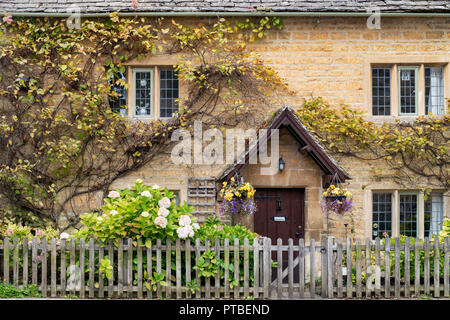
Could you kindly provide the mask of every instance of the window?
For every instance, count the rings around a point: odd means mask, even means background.
[[[440,115],[444,114],[445,103],[444,102],[444,90],[443,71],[443,67],[426,67],[425,70],[425,114],[429,114]]]
[[[179,81],[176,71],[168,67],[155,67],[151,68],[137,68],[133,69],[133,117],[168,118],[172,117],[178,110],[177,100],[179,97]]]
[[[178,112],[177,100],[176,100],[179,96],[179,86],[178,77],[175,70],[160,70],[160,117],[163,118],[168,117],[172,117],[177,110]]]
[[[122,116],[126,116],[127,112],[127,101],[125,85],[125,76],[119,71],[111,78],[109,82],[111,86],[111,91],[114,91],[117,95],[117,97],[109,97],[109,106],[113,112],[119,112]]]
[[[399,200],[400,210],[399,209],[400,219],[399,221],[400,225],[400,234],[411,237],[417,237],[417,218],[418,216],[417,211],[418,207],[417,204],[418,200],[417,198],[417,194],[408,194],[410,193],[405,194],[401,193],[399,196]]]
[[[391,68],[372,68],[372,115],[391,115],[391,93],[390,95],[391,87]]]
[[[432,237],[440,232],[442,228],[443,216],[444,216],[443,193],[431,193],[428,198],[425,202],[424,209],[424,221],[425,225],[424,234],[425,237]]]
[[[370,64],[371,78],[370,92],[367,92],[369,100],[372,104],[371,109],[371,114],[376,117],[381,116],[406,116],[431,115],[444,115],[446,111],[445,97],[450,91],[450,84],[446,82],[447,75],[448,62],[439,62],[427,64],[419,63],[415,65],[389,64],[383,62]]]
[[[392,193],[386,192],[373,192],[373,199],[372,203],[373,209],[372,229],[373,229],[372,235],[374,239],[378,237],[382,237],[386,233],[390,236],[392,236]]]
[[[417,91],[417,81],[418,67],[398,67],[399,91],[399,109],[400,107],[399,115],[413,115],[417,114],[417,105],[418,98]]]

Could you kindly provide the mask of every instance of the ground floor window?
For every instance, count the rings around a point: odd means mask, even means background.
[[[438,234],[442,228],[442,224],[444,217],[444,198],[442,192],[434,192],[426,197],[420,197],[418,192],[402,192],[394,191],[390,192],[382,191],[374,191],[372,194],[372,238],[374,239],[378,237],[403,235],[410,237],[433,237]]]

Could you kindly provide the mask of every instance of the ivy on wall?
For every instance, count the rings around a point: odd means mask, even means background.
[[[64,19],[42,18],[6,18],[0,26],[0,132],[0,196],[9,203],[7,213],[16,220],[30,224],[51,223],[55,225],[64,217],[69,223],[67,227],[78,224],[77,199],[88,205],[98,192],[105,194],[114,181],[152,161],[167,145],[171,132],[180,127],[190,128],[194,120],[201,118],[205,126],[227,127],[245,121],[252,124],[265,114],[260,111],[270,104],[270,95],[278,90],[286,90],[286,85],[273,69],[267,66],[258,55],[245,49],[247,44],[264,37],[269,30],[283,27],[280,18],[272,17],[228,21],[222,18],[214,21],[170,20],[160,18],[122,17],[112,13],[109,18],[95,19],[83,19],[79,29],[69,29]],[[179,114],[169,121],[128,121],[112,111],[108,104],[109,97],[117,97],[117,93],[111,89],[110,80],[118,71],[125,73],[126,63],[155,55],[177,54],[180,59],[176,68],[180,81],[188,88],[184,99],[179,99]],[[115,79],[116,84],[128,85],[123,79]],[[260,112],[252,112],[257,106]]]
[[[338,109],[334,108],[322,98],[315,98],[309,100],[296,112],[303,122],[319,139],[330,152],[363,160],[368,160],[377,163],[382,160],[386,165],[380,166],[371,173],[378,179],[388,179],[408,188],[420,188],[428,195],[432,188],[449,190],[450,184],[450,146],[449,142],[450,132],[450,114],[439,116],[420,116],[412,121],[405,121],[397,120],[379,125],[367,120],[362,112],[343,105]]]

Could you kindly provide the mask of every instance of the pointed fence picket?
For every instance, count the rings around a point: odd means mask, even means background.
[[[226,239],[222,241],[178,240],[172,244],[169,240],[120,239],[101,242],[91,239],[69,240],[4,238],[0,243],[0,276],[2,281],[20,288],[35,284],[43,297],[77,296],[81,298],[181,298],[217,299],[228,298],[274,298],[278,299],[325,298],[418,297],[422,295],[431,295],[437,298],[450,296],[450,247],[448,237],[439,243],[438,238],[420,240],[415,238],[375,240],[367,239],[334,239],[330,237],[320,242],[288,239],[287,243],[279,238],[273,245],[269,238],[242,241]],[[196,267],[200,258],[205,260],[204,255],[208,250],[213,253],[209,266]],[[110,269],[99,265],[109,259]],[[213,270],[209,276],[204,276],[208,270]]]

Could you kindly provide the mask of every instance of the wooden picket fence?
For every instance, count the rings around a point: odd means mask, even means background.
[[[450,298],[449,271],[450,246],[448,237],[441,243],[426,238],[422,244],[417,238],[413,245],[407,237],[403,245],[397,237],[393,242],[367,239],[362,243],[360,239],[343,241],[328,237],[317,243],[313,238],[307,243],[302,239],[296,240],[290,239],[284,244],[279,238],[276,244],[272,244],[269,238],[256,239],[252,244],[246,239],[241,243],[237,240],[211,243],[189,240],[163,243],[159,240],[134,242],[130,239],[119,240],[117,246],[111,241],[105,244],[90,240],[70,241],[53,239],[49,241],[42,239],[23,240],[4,238],[0,245],[0,275],[3,281],[21,288],[25,285],[36,285],[43,297],[76,296],[80,298],[154,298],[240,299],[248,297],[286,299],[353,298],[385,298],[418,297],[424,295]],[[210,249],[220,266],[211,277],[199,277],[199,269],[194,267],[199,258]],[[112,269],[112,276],[107,279],[103,277],[100,261],[108,256]],[[165,272],[165,283],[156,281],[154,289],[147,275],[161,274]],[[85,271],[76,273],[77,268]]]

